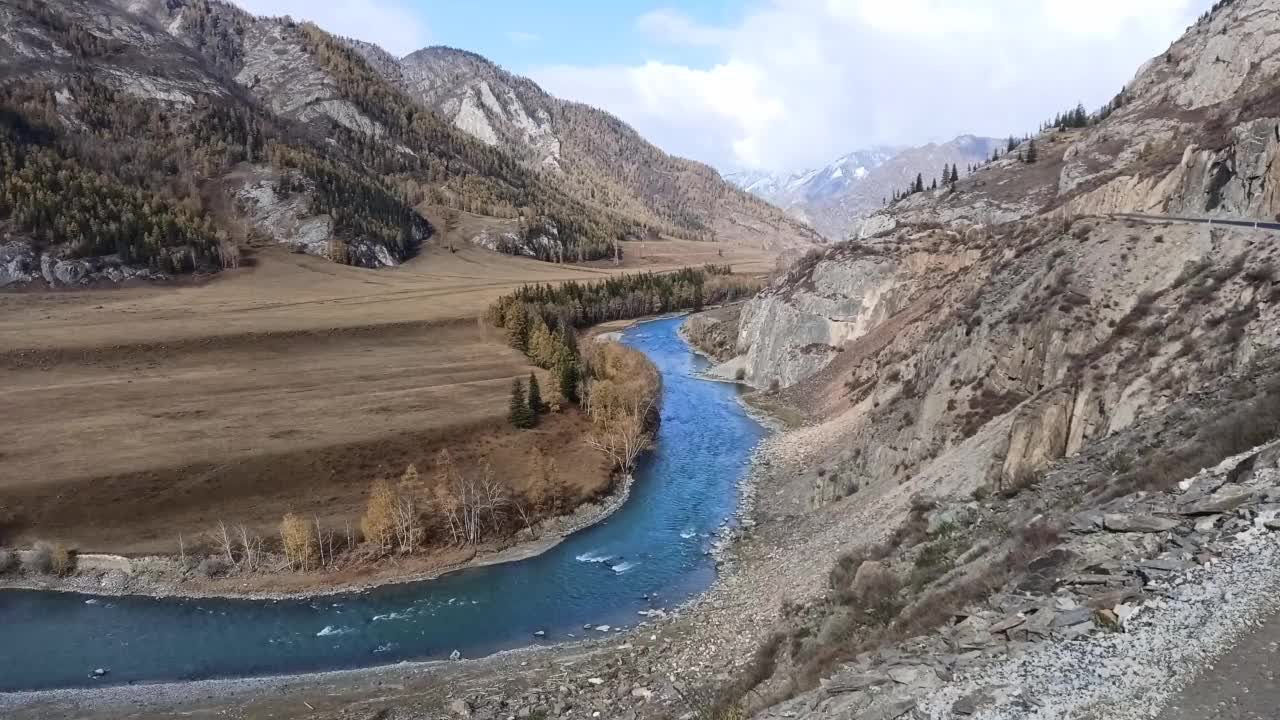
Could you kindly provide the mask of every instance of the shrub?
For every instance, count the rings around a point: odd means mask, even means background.
[[[213,557],[207,557],[200,562],[196,568],[196,573],[200,576],[206,578],[211,578],[218,577],[225,574],[229,570],[229,566],[223,558]]]
[[[282,519],[280,526],[280,532],[286,557],[291,567],[303,570],[307,570],[311,564],[315,550],[310,528],[305,520],[289,512]]]
[[[740,367],[735,371],[734,378],[735,380],[740,382],[745,380],[746,374],[745,368]]]
[[[1248,281],[1252,283],[1272,282],[1275,274],[1274,266],[1269,261],[1257,266],[1251,268],[1246,272],[1245,276]]]
[[[75,570],[76,559],[74,554],[69,548],[60,543],[53,545],[50,556],[50,566],[53,573],[59,576],[65,576],[70,574]]]
[[[36,574],[49,574],[53,568],[53,546],[49,543],[42,541],[36,543],[23,560],[23,568],[25,572]]]
[[[917,555],[911,575],[911,585],[917,592],[943,576],[955,566],[955,559],[965,547],[965,542],[960,535],[950,534],[923,546]]]
[[[1280,434],[1280,389],[1268,388],[1253,401],[1233,404],[1215,418],[1201,424],[1200,428],[1191,439],[1151,455],[1107,491],[1106,496],[1119,497],[1134,489],[1166,489],[1206,467],[1211,467],[1224,459],[1274,439]]]

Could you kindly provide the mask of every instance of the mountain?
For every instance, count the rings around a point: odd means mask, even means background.
[[[781,207],[790,208],[821,201],[843,193],[863,181],[873,172],[902,150],[887,146],[873,149],[854,151],[821,168],[785,175],[780,175],[762,171],[744,171],[725,174],[723,178],[739,187]]]
[[[549,95],[531,80],[513,75],[477,54],[446,47],[429,47],[396,61],[373,45],[352,41],[353,46],[412,97],[482,143],[513,155],[525,169],[554,179],[562,187],[585,202],[637,218],[663,233],[694,239],[738,243],[777,249],[806,245],[819,239],[811,231],[763,202],[725,183],[711,167],[664,153],[612,115],[583,104],[564,101]]]
[[[990,159],[993,149],[1005,146],[1005,141],[964,135],[945,143],[906,148],[885,146],[852,152],[821,168],[785,176],[750,171],[725,174],[726,180],[786,210],[794,216],[807,222],[825,236],[836,240],[843,239],[855,228],[859,220],[882,206],[895,192],[904,190],[921,174],[927,182],[941,174],[944,165],[960,167],[963,174],[969,167]]]
[[[1180,607],[1206,596],[1197,618],[1218,613],[1217,578],[1146,570],[1179,565],[1187,547],[1211,548],[1229,576],[1252,566],[1254,552],[1245,541],[1218,556],[1216,535],[1252,528],[1252,507],[1197,523],[1198,514],[1254,500],[1258,487],[1273,487],[1280,422],[1280,232],[1253,223],[1275,221],[1280,210],[1280,0],[1230,0],[1218,3],[1098,111],[1044,130],[950,186],[917,192],[870,214],[854,238],[806,256],[719,329],[738,355],[711,372],[743,379],[798,416],[760,460],[756,497],[780,499],[757,509],[755,566],[732,580],[744,590],[732,609],[761,608],[753,617],[734,617],[733,633],[757,627],[738,667],[719,688],[766,718],[901,717],[1027,716],[1028,710],[996,697],[1010,677],[1026,677],[1028,651],[1042,680],[1022,686],[1051,715],[1157,713],[1167,678],[1136,684],[1121,698],[1106,673],[1063,684],[1079,659],[1106,652],[1132,597],[1153,596],[1187,582],[1172,602]],[[1157,611],[1144,617],[1142,631],[1176,638],[1154,664],[1206,672],[1204,688],[1221,682],[1192,646],[1205,624]],[[1259,601],[1275,591],[1273,578],[1250,592]]]
[[[0,183],[0,286],[42,279],[53,285],[213,270],[237,264],[243,246],[271,240],[344,263],[373,267],[396,264],[433,236],[426,213],[464,211],[512,229],[508,249],[550,259],[574,261],[614,256],[621,240],[667,235],[703,240],[720,239],[763,247],[806,245],[816,236],[775,209],[723,183],[706,167],[663,155],[618,121],[600,112],[547,99],[555,122],[583,129],[565,134],[565,173],[530,164],[514,144],[498,147],[465,131],[427,104],[423,66],[402,67],[396,58],[368,46],[358,48],[312,24],[253,16],[217,0],[70,0],[53,4],[32,0],[0,0],[0,156],[7,170]],[[654,173],[637,172],[636,165],[652,165]]]

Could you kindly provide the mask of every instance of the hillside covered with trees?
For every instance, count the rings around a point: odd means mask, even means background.
[[[175,0],[161,5],[84,0],[53,4],[26,0],[0,0],[0,69],[0,140],[5,172],[0,222],[8,235],[0,286],[30,281],[57,262],[69,266],[68,278],[82,278],[108,256],[114,264],[146,267],[159,273],[210,271],[239,263],[239,249],[251,234],[288,242],[301,222],[319,230],[298,248],[344,263],[375,266],[395,263],[414,254],[433,231],[423,214],[429,206],[519,223],[518,245],[539,259],[571,262],[618,257],[622,241],[668,233],[711,239],[705,205],[699,214],[669,202],[685,195],[652,185],[643,190],[650,202],[616,202],[604,197],[613,181],[537,171],[510,148],[487,144],[462,131],[356,46],[312,24],[250,15],[231,4],[210,0]],[[634,176],[634,168],[606,156],[595,159],[615,175]],[[268,178],[269,194],[245,178]],[[608,148],[593,145],[582,152],[595,157]]]

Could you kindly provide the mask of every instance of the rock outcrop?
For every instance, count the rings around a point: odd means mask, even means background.
[[[849,469],[860,476],[907,476],[971,443],[982,447],[983,469],[970,472],[998,487],[1027,482],[1051,462],[1164,409],[1172,398],[1276,348],[1277,321],[1270,301],[1274,263],[1266,232],[1111,217],[1118,212],[1272,220],[1280,210],[1280,111],[1271,71],[1280,53],[1275,0],[1236,0],[1198,23],[1162,57],[1145,67],[1108,116],[1083,130],[1047,131],[1036,139],[1040,162],[1030,165],[1008,156],[961,180],[954,190],[918,193],[869,218],[859,239],[807,259],[745,306],[737,343],[748,382],[758,388],[780,387],[810,410],[811,419],[837,425],[845,447],[860,453]],[[1218,36],[1227,31],[1249,40],[1207,67],[1202,58],[1217,55]]]

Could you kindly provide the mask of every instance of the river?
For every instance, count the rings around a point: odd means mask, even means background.
[[[743,411],[736,398],[738,387],[695,377],[707,365],[676,334],[684,318],[668,318],[634,325],[623,333],[623,342],[646,353],[664,376],[661,423],[655,448],[640,460],[629,500],[612,517],[573,535],[543,555],[520,561],[460,571],[432,580],[306,600],[161,599],[15,590],[0,590],[0,691],[296,673],[387,664],[399,661],[447,658],[455,649],[468,658],[528,645],[603,635],[583,625],[635,626],[646,608],[671,608],[710,587],[716,567],[708,553],[720,528],[734,517],[738,482],[748,470],[749,455],[766,431]],[[89,679],[95,667],[110,670],[102,680]]]

